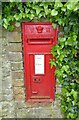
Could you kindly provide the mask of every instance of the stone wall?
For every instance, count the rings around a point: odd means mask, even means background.
[[[25,95],[24,78],[23,58],[22,45],[21,31],[21,27],[16,28],[13,32],[8,32],[8,31],[4,29],[0,29],[2,30],[0,38],[0,55],[2,55],[2,57],[0,57],[0,62],[1,60],[0,66],[2,66],[2,69],[0,71],[0,77],[2,81],[2,83],[0,80],[0,113],[0,117],[5,118],[27,118],[32,117],[30,118],[37,117],[51,117],[53,113],[51,112],[52,110],[51,108],[52,104],[46,103],[40,104],[42,103],[29,103],[25,102]],[[56,87],[57,93],[60,92],[61,88],[57,83]],[[62,117],[60,111],[59,112],[59,117]],[[59,35],[61,36],[62,35],[61,30]],[[1,96],[2,94],[2,98],[1,100]],[[48,106],[50,106],[50,110],[49,108]],[[57,104],[59,104],[58,101]],[[55,107],[54,109],[56,109]],[[2,89],[1,88],[2,86]],[[1,91],[2,90],[2,93]],[[56,116],[57,118],[57,115]]]
[[[3,113],[2,112],[3,117],[15,117],[16,113],[15,111],[16,107],[16,106],[15,102],[25,100],[24,84],[23,73],[23,65],[22,48],[22,43],[21,34],[20,30],[18,33],[17,31],[13,32],[9,32],[3,29],[2,34],[2,70],[3,74],[2,85],[3,101],[2,111]]]

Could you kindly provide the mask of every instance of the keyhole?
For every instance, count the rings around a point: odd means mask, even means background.
[[[35,83],[37,81],[35,77],[34,79]]]

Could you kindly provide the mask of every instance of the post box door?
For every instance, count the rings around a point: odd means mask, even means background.
[[[41,99],[54,99],[54,95],[55,83],[55,78],[54,74],[55,68],[53,67],[51,71],[49,61],[51,57],[51,55],[49,54],[34,54],[36,55],[31,54],[29,60],[30,58],[30,77],[31,75],[30,80],[30,89],[31,89],[30,93],[31,91],[30,95],[30,99],[36,99],[34,98]]]

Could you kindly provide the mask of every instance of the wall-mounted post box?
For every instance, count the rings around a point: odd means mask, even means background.
[[[56,45],[57,41],[57,27],[55,30],[50,23],[44,22],[41,23],[37,22],[36,23],[32,22],[23,22],[22,25],[22,32],[23,40],[24,58],[24,71],[26,92],[26,100],[29,101],[47,101],[52,102],[54,100],[55,92],[55,76],[54,74],[55,70],[54,66],[51,70],[49,62],[52,57],[51,53],[50,55],[51,47],[55,45]]]

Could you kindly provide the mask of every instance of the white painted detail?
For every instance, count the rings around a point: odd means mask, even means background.
[[[44,74],[44,55],[35,55],[35,74]]]

